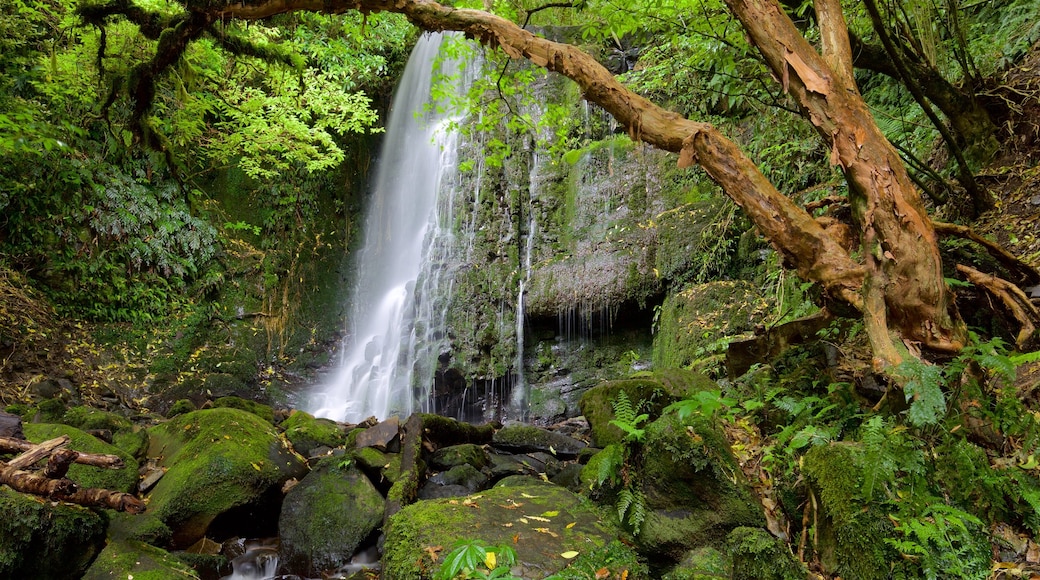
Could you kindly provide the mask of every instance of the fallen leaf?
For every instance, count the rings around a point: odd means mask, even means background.
[[[538,516],[526,516],[530,519],[535,520],[541,522],[551,522],[551,520],[547,518]]]
[[[551,518],[559,515],[559,511],[547,511],[542,514],[543,517]]]
[[[443,550],[442,546],[428,546],[423,549],[429,556],[432,562],[438,562],[439,553]]]
[[[576,557],[579,553],[576,551],[567,551],[560,554],[564,559],[572,559]]]
[[[521,495],[523,497],[529,499],[533,499],[539,497],[527,494],[522,492]]]
[[[525,524],[529,523],[527,519],[525,518],[519,518],[519,520],[517,520]]]
[[[604,566],[595,572],[595,580],[603,580],[609,577],[610,571]]]
[[[501,525],[504,527],[512,527],[514,524],[512,522],[508,522]]]
[[[570,529],[574,527],[576,524],[576,522],[572,522],[564,526],[567,528],[565,529]]]

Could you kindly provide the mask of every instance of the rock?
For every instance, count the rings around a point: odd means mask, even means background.
[[[642,465],[638,478],[646,503],[646,518],[639,531],[638,542],[649,554],[677,562],[691,549],[717,542],[734,528],[742,526],[765,527],[765,521],[761,508],[744,481],[724,435],[710,420],[697,416],[681,421],[675,413],[667,413],[646,428]],[[595,458],[585,469],[594,469]]]
[[[729,572],[730,564],[729,560],[725,554],[716,548],[706,546],[692,550],[685,555],[680,563],[662,577],[662,580],[730,580]]]
[[[492,439],[492,444],[497,448],[513,452],[548,452],[558,457],[569,458],[574,458],[587,444],[574,438],[537,427],[517,424],[504,427],[495,433]]]
[[[109,542],[101,553],[82,577],[85,580],[105,580],[135,578],[159,578],[172,580],[181,579],[199,579],[198,573],[174,556],[161,549],[142,542],[126,540]]]
[[[726,544],[732,563],[732,580],[803,580],[808,577],[808,570],[795,559],[787,545],[764,529],[747,527],[737,527],[729,534]]]
[[[135,457],[141,457],[147,449],[148,443],[148,436],[146,431],[133,423],[125,417],[111,412],[81,406],[68,409],[62,417],[60,422],[75,427],[84,431],[107,431],[111,433],[111,443]]]
[[[231,395],[218,398],[213,401],[213,408],[233,408],[243,410],[252,413],[269,422],[274,422],[274,411],[270,406],[237,396]]]
[[[364,474],[346,458],[329,458],[319,462],[309,474],[285,496],[278,527],[281,540],[280,553],[292,569],[307,570],[312,577],[331,571],[348,562],[357,549],[383,521],[384,498]]]
[[[356,441],[357,447],[372,447],[384,452],[388,451],[395,452],[400,452],[400,423],[398,418],[394,416],[373,426],[358,434]]]
[[[24,439],[21,417],[20,416],[0,411],[0,436],[5,437],[19,439]]]
[[[401,461],[401,455],[384,453],[372,447],[364,447],[353,451],[351,455],[369,478],[381,492],[387,492],[392,484],[400,477]]]
[[[666,406],[698,391],[718,388],[717,384],[700,373],[675,369],[668,369],[644,378],[605,382],[590,389],[581,397],[580,406],[583,414],[590,426],[593,444],[599,447],[621,442],[624,433],[609,421],[615,419],[614,404],[619,394],[624,391],[632,406],[648,414],[650,422],[658,417]]]
[[[461,444],[439,449],[433,453],[429,461],[429,466],[434,469],[445,470],[464,464],[468,464],[479,470],[489,465],[489,458],[487,452],[482,446],[473,444]]]
[[[514,475],[535,475],[537,472],[530,464],[524,461],[525,456],[521,455],[517,455],[493,453],[489,455],[490,459],[490,472],[492,480],[498,480],[502,478]]]
[[[264,503],[269,494],[279,494],[283,484],[291,478],[302,478],[306,471],[304,459],[293,452],[271,424],[253,414],[238,409],[216,408],[183,414],[150,429],[151,441],[149,457],[160,458],[159,466],[169,469],[166,474],[156,485],[151,493],[148,512],[172,530],[171,545],[175,548],[187,547],[205,535],[211,523],[219,516],[233,509]],[[255,521],[244,525],[257,525]]]
[[[131,493],[135,492],[138,481],[138,462],[127,452],[92,436],[74,427],[58,424],[30,423],[24,425],[26,438],[33,443],[40,443],[66,434],[71,438],[67,448],[86,453],[118,455],[123,461],[124,467],[117,469],[108,469],[75,463],[69,466],[67,477],[82,487],[101,488],[115,491]]]
[[[550,481],[555,484],[566,488],[576,493],[582,492],[583,488],[581,480],[581,476],[583,469],[583,465],[576,463],[571,463],[564,467],[554,475],[550,477]]]
[[[473,493],[483,488],[489,482],[489,476],[468,464],[463,464],[454,467],[449,470],[436,474],[428,479],[425,488],[431,485],[448,486],[460,486],[465,489],[467,493]]]
[[[106,518],[98,512],[76,505],[45,501],[37,497],[19,493],[4,487],[0,489],[0,513],[5,514],[0,520],[0,578],[31,578],[35,580],[63,580],[69,578],[79,578],[104,547]]]
[[[295,450],[306,457],[312,456],[317,449],[321,447],[335,448],[342,446],[346,443],[347,434],[343,426],[329,419],[317,418],[305,412],[297,410],[292,412],[280,425],[284,432],[286,438],[292,443]]]
[[[431,577],[438,569],[440,560],[435,563],[431,557],[440,546],[442,559],[457,541],[478,540],[489,546],[506,545],[514,549],[519,559],[511,574],[520,578],[544,578],[574,563],[560,555],[573,550],[582,556],[601,557],[605,548],[617,538],[619,531],[600,517],[600,513],[577,495],[545,482],[514,487],[496,487],[461,501],[457,499],[426,500],[407,506],[390,518],[386,531],[383,564],[383,578],[387,580],[415,580]],[[610,569],[611,577],[620,577],[623,569],[630,569],[629,578],[646,578],[637,573],[638,567],[633,554],[624,547],[612,546],[630,559],[618,557]]]

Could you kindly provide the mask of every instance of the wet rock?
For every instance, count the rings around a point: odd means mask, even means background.
[[[68,578],[79,578],[105,546],[105,518],[101,514],[81,506],[40,500],[40,498],[19,493],[5,487],[0,489],[0,513],[5,514],[0,520],[0,578],[31,578],[41,580],[62,580]]]
[[[489,458],[485,449],[481,446],[473,444],[461,444],[439,449],[433,453],[429,461],[430,467],[434,469],[445,470],[464,464],[468,464],[479,470],[489,465]]]
[[[297,452],[307,457],[320,455],[316,451],[323,447],[329,449],[345,445],[347,434],[343,426],[329,419],[317,418],[305,412],[296,410],[280,424],[286,438],[290,441]]]
[[[127,452],[92,436],[81,430],[67,425],[39,423],[24,424],[26,439],[34,443],[40,443],[64,435],[71,437],[67,448],[86,453],[118,455],[123,461],[124,467],[117,469],[104,469],[92,466],[73,463],[69,468],[67,477],[82,487],[100,488],[129,493],[135,491],[138,480],[138,462]]]
[[[504,427],[496,432],[492,439],[492,444],[499,449],[515,452],[547,452],[559,457],[573,458],[587,445],[583,442],[565,435],[537,427],[517,424]]]
[[[241,397],[232,395],[221,397],[213,401],[213,408],[233,408],[243,410],[252,413],[269,422],[274,422],[274,411],[270,406]]]
[[[19,439],[24,439],[21,417],[20,416],[0,411],[0,436],[5,437]]]
[[[395,416],[381,422],[373,426],[358,434],[356,441],[356,447],[372,447],[384,452],[400,452],[400,424],[399,419]]]
[[[329,458],[322,461],[285,497],[278,526],[281,542],[281,553],[291,569],[306,570],[313,576],[333,570],[349,562],[355,551],[383,521],[384,498],[367,477],[354,465],[340,458]]]
[[[479,470],[468,464],[463,464],[454,467],[446,471],[436,474],[428,479],[426,486],[435,485],[445,486],[450,485],[460,486],[466,489],[468,493],[473,493],[483,488],[489,482],[489,476]]]
[[[307,469],[302,457],[292,451],[270,423],[246,411],[228,408],[217,408],[197,411],[179,416],[148,430],[151,436],[150,457],[160,458],[159,465],[168,469],[167,473],[156,485],[151,493],[148,513],[172,531],[171,544],[174,548],[182,548],[192,544],[205,535],[210,525],[222,514],[264,504],[270,494],[279,494],[283,484],[293,478],[302,478]]]
[[[572,550],[580,555],[598,555],[617,538],[619,531],[577,495],[552,484],[535,482],[515,487],[495,487],[463,500],[443,499],[421,501],[406,507],[390,518],[386,533],[382,577],[387,580],[413,580],[424,577],[440,566],[430,557],[437,552],[428,548],[439,546],[446,550],[460,540],[478,540],[489,546],[508,545],[515,550],[518,560],[511,573],[520,578],[545,578],[574,563],[561,555]],[[630,578],[646,577],[635,573],[636,561],[629,550],[630,560],[617,556],[609,571],[612,577],[621,577],[623,567],[630,570],[626,575]],[[589,573],[589,578],[596,572],[594,567]]]

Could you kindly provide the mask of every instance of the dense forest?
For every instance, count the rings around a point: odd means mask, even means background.
[[[1005,578],[1040,575],[1040,310],[1040,172],[1040,4],[1034,0],[861,0],[490,1],[441,4],[428,0],[107,0],[0,1],[0,401],[27,423],[58,423],[83,406],[152,424],[228,397],[288,410],[334,361],[344,327],[343,291],[352,285],[371,177],[395,85],[420,34],[457,31],[442,51],[480,60],[479,74],[457,93],[450,77],[434,90],[465,142],[458,179],[489,196],[468,199],[479,258],[458,268],[450,347],[426,390],[533,382],[530,418],[546,426],[585,414],[596,448],[577,488],[611,515],[650,577]],[[674,511],[653,479],[685,478],[683,459],[722,481],[741,481],[759,514],[728,526],[728,540],[664,521]],[[550,327],[573,311],[618,327],[578,363]],[[618,181],[616,198],[582,215],[583,181],[575,168]],[[487,545],[469,544],[479,559],[439,577],[504,577]],[[684,456],[666,421],[711,452]],[[586,370],[586,382],[563,396],[553,378]],[[745,525],[768,530],[770,540],[733,539]],[[766,575],[737,555],[780,560]],[[720,573],[704,551],[730,545]],[[175,538],[144,538],[159,547],[180,547]],[[509,303],[518,284],[528,310]],[[606,563],[586,577],[614,577]],[[664,449],[674,456],[666,466],[653,457]]]

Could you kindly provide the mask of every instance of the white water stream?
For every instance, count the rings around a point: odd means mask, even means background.
[[[431,95],[436,68],[458,80],[462,76],[447,68],[457,66],[447,59],[437,60],[444,35],[423,35],[413,50],[394,97],[366,217],[364,246],[354,265],[357,284],[350,299],[349,326],[338,371],[314,394],[308,410],[318,416],[346,422],[359,422],[372,415],[380,419],[393,415],[406,416],[420,408],[427,393],[417,392],[412,379],[417,376],[420,390],[427,389],[435,353],[425,336],[436,323],[437,313],[428,311],[429,301],[416,307],[416,285],[422,269],[441,246],[449,245],[437,237],[451,235],[450,220],[438,219],[438,194],[444,181],[457,171],[455,142],[458,134],[449,129],[450,121],[436,106]]]

